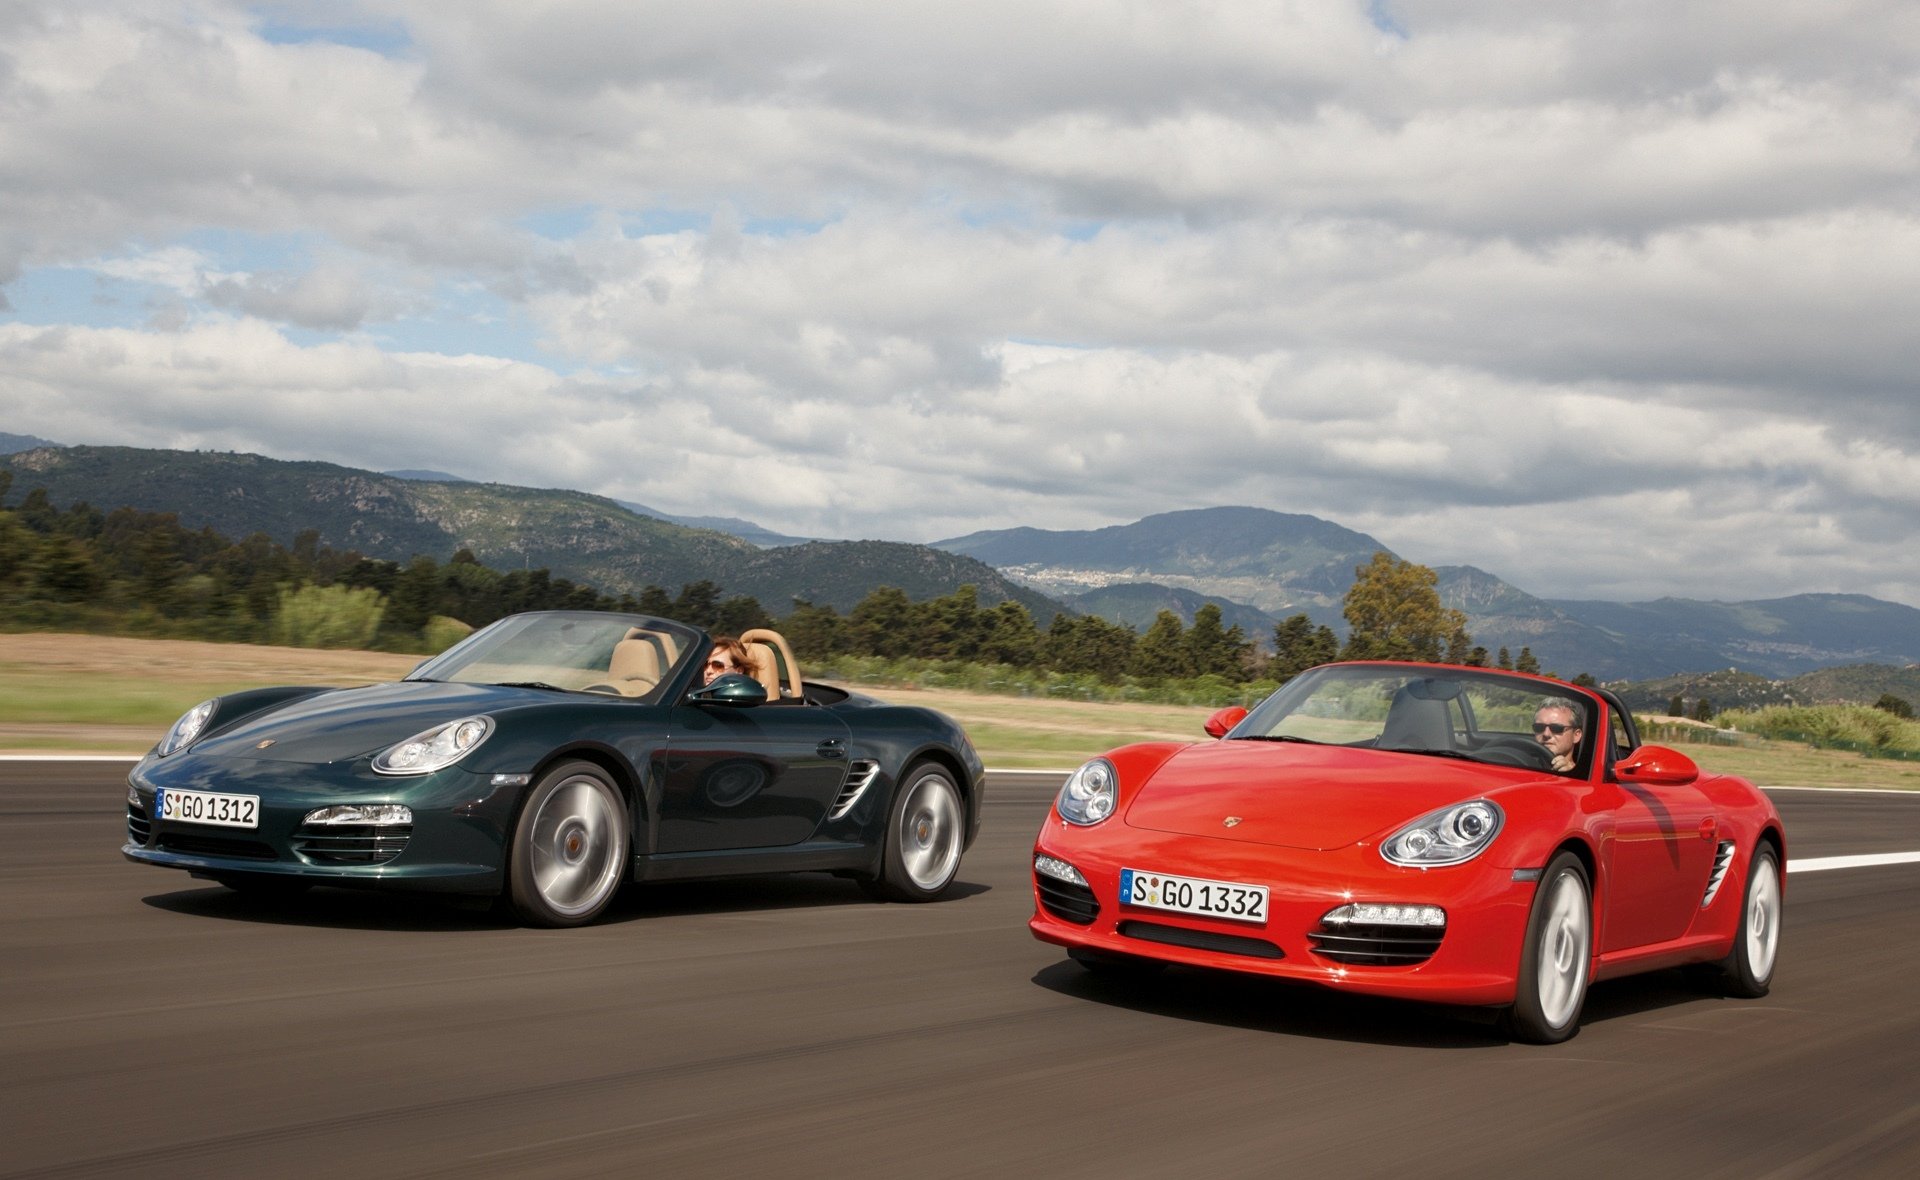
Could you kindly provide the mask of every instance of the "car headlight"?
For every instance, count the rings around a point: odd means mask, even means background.
[[[387,749],[373,759],[371,768],[378,773],[393,775],[421,775],[440,770],[458,761],[484,741],[494,729],[491,717],[477,716],[449,722],[414,736]]]
[[[1103,758],[1096,758],[1084,764],[1071,775],[1061,789],[1056,804],[1059,813],[1066,822],[1081,825],[1093,825],[1101,822],[1111,815],[1117,803],[1117,772],[1111,763]]]
[[[1503,813],[1497,805],[1487,800],[1474,800],[1437,810],[1419,818],[1399,830],[1382,844],[1381,853],[1388,862],[1409,867],[1432,867],[1463,863],[1477,856],[1489,846],[1503,825]]]
[[[188,746],[200,735],[213,713],[216,700],[206,700],[190,709],[176,721],[162,740],[157,751],[159,756],[164,757]]]

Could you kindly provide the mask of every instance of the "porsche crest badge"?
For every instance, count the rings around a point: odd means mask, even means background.
[[[1223,819],[1223,823],[1225,827],[1231,828],[1236,826],[1242,822],[1242,817],[1236,816],[1228,816]]]

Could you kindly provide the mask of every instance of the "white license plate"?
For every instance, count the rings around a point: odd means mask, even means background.
[[[156,810],[158,818],[172,822],[201,824],[253,829],[259,826],[259,797],[255,796],[162,789],[156,792]]]
[[[1268,889],[1264,887],[1123,868],[1120,881],[1120,901],[1127,905],[1266,924]]]

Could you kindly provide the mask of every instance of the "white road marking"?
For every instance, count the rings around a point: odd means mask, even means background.
[[[1898,864],[1920,863],[1920,851],[1791,859],[1788,864],[1788,873],[1811,872],[1862,867],[1874,867]]]

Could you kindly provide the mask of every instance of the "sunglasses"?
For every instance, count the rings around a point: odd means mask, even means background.
[[[706,669],[725,672],[734,670],[734,665],[727,661],[719,659],[712,659],[707,662]]]
[[[1549,732],[1557,736],[1563,734],[1574,726],[1569,724],[1557,723],[1543,723],[1535,722],[1532,727],[1534,734]]]

